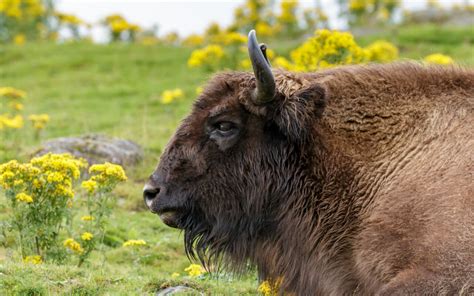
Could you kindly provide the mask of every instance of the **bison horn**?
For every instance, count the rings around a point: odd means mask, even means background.
[[[271,68],[266,56],[266,46],[263,44],[259,45],[256,36],[255,30],[250,30],[248,37],[248,47],[249,55],[252,65],[256,79],[256,88],[253,94],[252,98],[254,103],[258,105],[264,104],[273,100],[275,93],[275,82]]]

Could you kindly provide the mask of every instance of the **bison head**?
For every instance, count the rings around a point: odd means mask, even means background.
[[[257,43],[255,31],[249,33],[248,49],[254,73],[237,72],[221,73],[214,77],[194,104],[192,112],[181,124],[167,146],[156,169],[151,176],[144,190],[145,202],[152,212],[157,213],[168,226],[184,229],[186,250],[189,256],[199,258],[204,265],[212,259],[229,259],[234,263],[242,263],[254,257],[253,252],[259,244],[271,242],[278,233],[287,210],[294,203],[306,203],[300,199],[311,184],[313,146],[317,144],[315,126],[324,107],[324,89],[304,75],[280,71],[273,73],[265,56],[265,46]]]

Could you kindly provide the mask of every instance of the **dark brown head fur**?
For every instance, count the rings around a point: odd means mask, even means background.
[[[254,74],[237,72],[219,74],[212,79],[168,144],[157,169],[150,178],[146,191],[149,207],[169,225],[184,229],[186,250],[191,257],[197,257],[206,265],[219,263],[241,271],[249,263],[256,265],[262,278],[283,277],[282,290],[300,295],[322,294],[327,295],[395,293],[445,290],[449,292],[473,288],[469,276],[474,270],[473,136],[474,72],[455,68],[429,67],[406,63],[380,66],[354,66],[307,74],[278,71],[274,73],[277,89],[275,100],[262,106],[254,105],[250,99],[255,83]],[[433,283],[424,287],[419,282]]]

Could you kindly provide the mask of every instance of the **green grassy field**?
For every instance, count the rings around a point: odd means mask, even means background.
[[[142,145],[145,150],[145,160],[138,166],[126,169],[129,181],[116,189],[116,204],[107,229],[107,243],[104,247],[104,256],[99,252],[94,253],[89,263],[78,269],[75,265],[58,266],[46,264],[35,266],[21,264],[11,258],[8,242],[4,242],[4,247],[0,247],[0,295],[47,295],[52,294],[75,295],[151,295],[162,286],[184,284],[211,295],[257,295],[257,281],[255,272],[239,277],[230,275],[208,276],[201,279],[190,279],[185,276],[184,268],[190,264],[184,253],[181,233],[163,225],[158,218],[145,210],[141,195],[141,190],[146,179],[158,162],[161,151],[176,127],[189,110],[195,95],[195,89],[206,81],[210,75],[202,71],[188,68],[186,62],[192,49],[158,46],[149,47],[136,44],[95,45],[84,43],[58,44],[27,44],[23,47],[7,46],[0,47],[0,86],[13,86],[29,92],[25,107],[25,113],[49,113],[52,119],[43,136],[44,139],[90,133],[100,133],[130,139]],[[461,65],[474,66],[474,33],[472,28],[438,28],[430,26],[412,28],[402,28],[395,31],[357,38],[360,44],[365,45],[378,38],[384,38],[399,46],[402,58],[418,59],[431,53],[438,52],[450,55]],[[0,158],[5,160],[11,157],[26,159],[39,143],[29,138],[23,140],[20,151],[8,152]],[[163,106],[159,101],[162,91],[179,87],[186,93],[185,98]],[[128,239],[144,239],[149,244],[135,255],[121,247],[122,242]],[[268,45],[279,53],[287,53],[296,46],[296,42],[279,42],[275,40]],[[8,209],[4,199],[0,196],[0,219],[7,215]],[[172,280],[170,275],[178,271],[182,276]]]

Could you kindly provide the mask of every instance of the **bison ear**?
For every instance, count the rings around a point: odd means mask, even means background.
[[[321,116],[324,110],[326,102],[326,91],[321,85],[313,85],[297,91],[289,97],[283,97],[278,101],[280,102],[273,115],[273,120],[279,128],[290,140],[298,142],[303,141],[311,137],[314,124]]]

